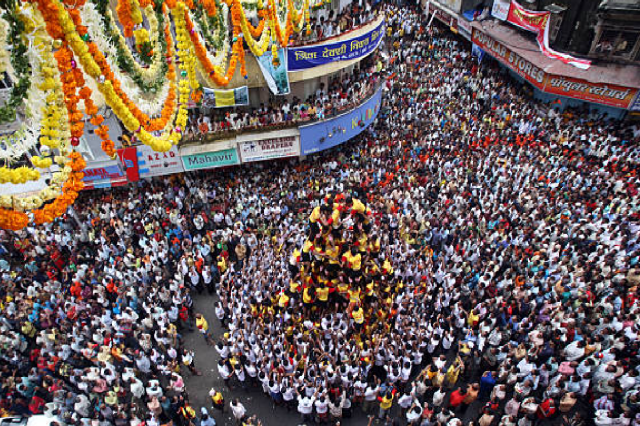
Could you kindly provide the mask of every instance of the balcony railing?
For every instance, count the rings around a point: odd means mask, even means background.
[[[228,129],[211,131],[205,133],[197,132],[193,134],[186,134],[181,143],[182,146],[200,143],[207,143],[225,139],[229,139],[245,133],[269,131],[287,129],[322,121],[332,118],[357,107],[365,101],[376,92],[383,80],[379,77],[375,76],[364,82],[359,94],[347,104],[340,106],[336,106],[332,103],[330,107],[325,109],[325,111],[322,115],[317,114],[279,122],[262,125],[250,125],[237,128],[229,127]]]

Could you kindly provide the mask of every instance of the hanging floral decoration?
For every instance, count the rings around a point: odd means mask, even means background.
[[[48,179],[45,188],[30,196],[0,195],[0,228],[18,230],[28,225],[50,222],[64,214],[83,187],[85,161],[76,149],[88,129],[100,138],[103,152],[115,159],[117,149],[102,111],[108,107],[126,129],[133,133],[138,140],[157,151],[166,151],[180,142],[187,120],[187,108],[202,101],[201,83],[213,87],[230,86],[238,69],[242,77],[247,78],[246,48],[256,57],[269,53],[277,63],[279,47],[287,47],[293,34],[309,27],[309,11],[325,1],[310,5],[309,0],[118,0],[112,4],[107,0],[4,0],[0,5],[0,33],[7,35],[0,40],[0,72],[8,74],[13,84],[8,97],[0,107],[0,124],[15,123],[14,132],[0,137],[0,185],[19,185]]]

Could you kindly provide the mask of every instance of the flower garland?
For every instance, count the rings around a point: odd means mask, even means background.
[[[5,38],[0,37],[0,73],[4,73],[8,68],[8,63],[10,60],[10,56],[8,52],[8,45]],[[9,24],[5,20],[0,17],[0,34],[8,34],[9,28]]]
[[[129,73],[125,73],[117,66],[111,66],[115,79],[119,80],[123,90],[129,98],[138,99],[137,104],[144,113],[151,116],[155,116],[159,114],[163,107],[169,91],[169,81],[162,79],[161,84],[158,89],[154,86],[145,91],[134,80]],[[118,56],[118,51],[115,45],[105,38],[101,30],[102,18],[93,3],[86,3],[81,12],[81,16],[87,27],[90,39],[94,41],[98,47],[100,51],[104,52],[106,58],[114,58]],[[155,19],[155,13],[152,13],[146,16],[152,26]],[[162,59],[165,66],[167,65],[163,55]]]
[[[199,30],[210,47],[219,52],[227,43],[228,35],[227,28],[228,8],[225,3],[222,13],[217,13],[212,16],[200,4],[193,12],[194,23],[197,24]],[[219,10],[217,7],[216,12]]]
[[[132,12],[131,2],[128,0],[118,0],[116,8],[116,12],[120,23],[122,27],[124,36],[128,38],[133,37],[133,30],[135,25],[136,25],[132,18],[133,13]]]
[[[29,181],[34,181],[40,179],[40,174],[38,171],[25,166],[13,169],[5,166],[0,168],[0,184],[10,183],[15,184],[23,184]]]
[[[280,46],[287,47],[290,38],[293,32],[292,17],[291,7],[285,11],[285,28],[283,32],[282,25],[275,0],[268,0],[269,5],[268,10],[270,27],[273,29],[272,34],[272,39],[277,40]],[[271,49],[277,51],[277,47],[273,44]],[[274,57],[278,56],[275,53]]]
[[[0,208],[0,228],[4,229],[9,230],[17,231],[22,229],[28,225],[29,220],[28,216],[24,213],[6,209]]]
[[[34,72],[35,68],[31,65],[31,75],[25,79],[30,81],[24,103],[24,117],[19,126],[13,133],[6,135],[0,137],[0,144],[4,147],[0,152],[0,159],[9,164],[24,156],[25,152],[30,152],[37,147],[39,135],[39,123],[41,119],[41,112],[39,108],[34,108],[33,105],[40,102],[41,96],[34,83]],[[11,63],[9,55],[5,45],[5,57],[2,64],[12,81],[18,80]],[[34,63],[40,59],[38,50],[27,45],[27,60]],[[4,19],[0,19],[0,33],[8,34],[9,30],[9,25]],[[25,26],[24,21],[30,22],[24,18],[24,9],[20,9],[17,15]],[[17,43],[23,43],[22,38],[16,40]],[[0,38],[0,42],[4,42],[4,38]],[[29,27],[34,27],[31,23]]]
[[[220,69],[227,63],[229,52],[232,49],[232,45],[228,30],[230,13],[229,14],[230,7],[225,3],[220,3],[216,0],[217,9],[219,13],[214,17],[205,17],[202,20],[202,13],[199,13],[197,8],[194,12],[194,20],[190,22],[193,24],[191,31],[201,34],[210,46],[205,46],[206,55],[209,61],[214,67],[219,65]],[[199,61],[197,66],[202,78],[210,85],[215,85],[208,73],[203,72],[203,68]],[[214,50],[215,54],[211,54],[210,47]],[[213,26],[213,31],[209,28]]]
[[[0,109],[0,123],[6,123],[16,120],[16,108],[23,103],[30,85],[28,74],[29,72],[29,66],[26,54],[27,48],[21,36],[22,33],[26,31],[25,25],[19,17],[16,9],[9,9],[4,12],[3,18],[9,25],[9,31],[7,34],[7,43],[12,45],[10,60],[17,80],[11,90],[9,98],[5,104]]]
[[[248,21],[244,12],[244,8],[240,6],[238,2],[234,2],[234,6],[238,11],[239,19],[243,34],[248,47],[255,56],[259,57],[263,55],[267,50],[271,41],[269,28],[267,26],[265,31],[265,25],[266,19],[261,20],[258,28],[261,30],[260,40],[257,42],[253,39],[256,37],[254,29]]]
[[[61,88],[61,81],[69,82],[69,78],[63,79],[61,75],[57,75],[54,67],[49,66],[54,59],[51,53],[52,41],[43,29],[43,18],[26,3],[20,17],[28,24],[34,23],[30,39],[31,43],[29,54],[34,84],[38,90],[39,98],[44,99],[44,106],[27,105],[27,112],[34,113],[40,109],[43,113],[41,127],[43,132],[49,137],[49,144],[61,154],[54,156],[55,162],[65,167],[60,171],[52,174],[50,186],[42,190],[36,195],[26,197],[0,196],[0,227],[12,230],[22,229],[29,223],[29,216],[22,211],[35,209],[51,199],[58,210],[62,210],[62,202],[72,200],[69,196],[59,199],[59,194],[65,187],[82,188],[82,173],[72,176],[73,170],[64,164],[70,161],[64,155],[68,155],[79,172],[85,165],[81,155],[69,152],[69,142],[70,132],[64,107],[66,99]],[[20,183],[27,178],[34,179],[40,175],[37,171],[23,167],[10,171],[9,176],[3,171],[3,179],[10,178],[13,183]],[[53,163],[52,158],[35,156],[30,159],[34,167],[49,168]],[[41,152],[47,152],[50,148],[44,144]],[[24,176],[17,178],[17,174]],[[79,183],[73,180],[80,179]]]
[[[194,24],[190,18],[189,14],[185,14],[185,25],[196,56],[198,60],[198,66],[200,74],[205,80],[213,82],[214,85],[221,86],[225,86],[229,84],[235,72],[238,61],[244,59],[240,52],[243,51],[242,39],[238,37],[239,29],[235,22],[239,22],[233,18],[234,26],[233,32],[234,38],[232,49],[232,54],[226,72],[224,72],[221,65],[214,65],[209,59],[207,50],[200,41],[198,35],[194,29]]]
[[[163,2],[159,0],[155,9],[147,7],[144,12],[151,28],[157,27],[157,31],[153,31],[150,36],[152,41],[154,54],[152,60],[148,63],[146,68],[138,64],[129,48],[126,40],[120,32],[113,16],[108,8],[109,0],[93,0],[93,8],[83,7],[81,11],[82,18],[90,25],[90,31],[93,30],[91,38],[97,41],[104,40],[101,44],[112,43],[117,53],[114,57],[117,63],[117,67],[111,66],[111,68],[120,68],[144,93],[156,93],[165,84],[168,65],[165,59],[167,44],[165,38],[159,35],[164,27]],[[91,25],[96,16],[101,19],[106,37],[99,33],[100,25]]]
[[[128,130],[135,131],[141,127],[151,132],[164,129],[175,108],[175,84],[170,88],[168,96],[159,118],[152,119],[141,111],[131,99],[123,92],[119,82],[115,77],[105,57],[93,42],[85,42],[75,30],[74,26],[64,8],[59,8],[58,17],[63,27],[69,43],[86,72],[93,78],[98,81],[98,88],[105,98],[105,100]],[[171,81],[176,77],[170,64],[167,76]],[[59,0],[42,0],[49,1],[59,4]]]
[[[151,119],[139,110],[135,104],[122,92],[119,82],[115,80],[110,68],[104,56],[93,42],[85,42],[75,30],[74,26],[63,7],[58,6],[57,11],[58,18],[64,31],[64,36],[75,53],[86,72],[93,78],[99,81],[98,88],[105,98],[105,100],[127,129],[138,133],[138,138],[144,143],[151,146],[155,151],[167,151],[180,140],[181,134],[177,132],[166,132],[159,137],[153,136],[150,132],[166,129],[168,121],[173,117],[175,109],[175,87],[171,89],[161,117],[156,119]],[[179,106],[176,122],[178,127],[186,126],[186,102]],[[102,137],[107,137],[107,132],[103,125],[95,132]],[[168,75],[171,80],[175,78],[174,68],[170,64]],[[50,2],[56,5],[60,4],[58,0],[37,0],[41,2]],[[168,30],[164,36],[170,37]],[[193,81],[197,82],[194,76]]]

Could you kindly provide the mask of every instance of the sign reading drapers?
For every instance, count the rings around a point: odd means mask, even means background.
[[[384,19],[376,28],[369,32],[356,37],[338,42],[304,47],[292,48],[287,49],[289,71],[298,71],[337,61],[349,60],[362,57],[367,55],[375,50],[383,38],[385,27]]]
[[[300,145],[298,136],[287,136],[283,137],[241,142],[239,146],[241,157],[243,163],[296,156],[300,155]]]
[[[243,86],[235,89],[223,90],[204,88],[203,99],[203,106],[210,108],[218,108],[238,106],[244,106],[249,104],[248,86]]]

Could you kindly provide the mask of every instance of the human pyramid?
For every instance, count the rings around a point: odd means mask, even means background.
[[[336,195],[327,195],[319,206],[315,207],[310,215],[308,236],[301,248],[294,249],[289,261],[290,280],[288,289],[281,290],[277,304],[282,310],[302,300],[304,318],[315,321],[327,314],[345,313],[353,319],[353,330],[356,335],[372,332],[377,325],[387,323],[382,321],[371,321],[372,315],[382,320],[390,314],[396,288],[388,278],[394,272],[391,264],[381,250],[379,237],[374,236],[375,225],[371,209],[359,199],[340,193]]]

